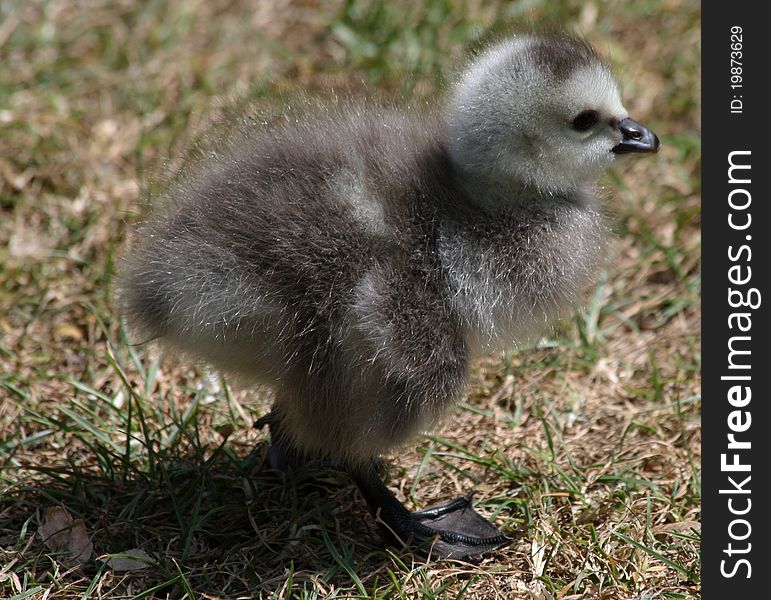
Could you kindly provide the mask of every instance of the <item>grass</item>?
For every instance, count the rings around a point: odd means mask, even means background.
[[[699,263],[699,4],[680,0],[632,2],[395,2],[354,0],[250,3],[233,1],[175,3],[93,0],[82,10],[73,3],[17,0],[0,4],[0,531],[0,598],[522,598],[533,599],[609,598],[682,599],[699,597],[700,434]],[[436,96],[464,51],[492,34],[525,27],[530,23],[560,23],[582,32],[614,60],[630,113],[660,134],[664,146],[657,156],[623,162],[605,178],[617,215],[618,242],[610,266],[579,316],[537,347],[477,365],[468,398],[445,425],[391,460],[389,485],[416,508],[476,489],[478,509],[504,528],[522,531],[516,543],[475,566],[454,561],[430,564],[381,544],[356,491],[343,474],[319,469],[283,482],[263,470],[267,438],[250,426],[269,406],[264,393],[239,390],[205,370],[159,358],[149,349],[130,345],[112,303],[110,282],[128,229],[164,160],[175,159],[236,97],[275,103],[301,90],[349,89],[424,102]],[[69,569],[36,535],[43,511],[59,505],[84,522],[98,557]],[[146,569],[113,570],[106,558],[140,548],[150,557]]]

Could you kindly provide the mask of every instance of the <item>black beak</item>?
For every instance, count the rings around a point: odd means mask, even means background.
[[[646,153],[658,151],[660,144],[658,137],[652,131],[630,118],[625,118],[618,122],[618,129],[622,133],[623,137],[622,141],[612,149],[614,153],[618,153],[641,152]]]

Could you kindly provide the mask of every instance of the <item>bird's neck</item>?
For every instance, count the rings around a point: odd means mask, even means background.
[[[535,185],[501,173],[469,173],[458,169],[455,175],[457,179],[456,183],[473,205],[484,210],[496,212],[505,211],[516,211],[524,206],[531,206],[535,203],[542,203],[566,201],[576,203],[592,202],[596,195],[594,188],[591,184],[580,182],[556,188]]]

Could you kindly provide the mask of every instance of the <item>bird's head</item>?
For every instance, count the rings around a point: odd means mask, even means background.
[[[587,43],[572,37],[521,36],[510,39],[487,50],[470,63],[455,85],[446,110],[449,145],[452,159],[461,172],[469,176],[530,186],[545,192],[559,192],[594,182],[620,152],[657,152],[660,142],[653,132],[630,118],[621,101],[617,85],[608,67]]]

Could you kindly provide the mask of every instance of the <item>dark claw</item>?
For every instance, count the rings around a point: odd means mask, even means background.
[[[254,428],[262,430],[266,425],[270,426],[273,421],[274,423],[274,415],[272,411],[267,413],[254,422],[253,427]]]

